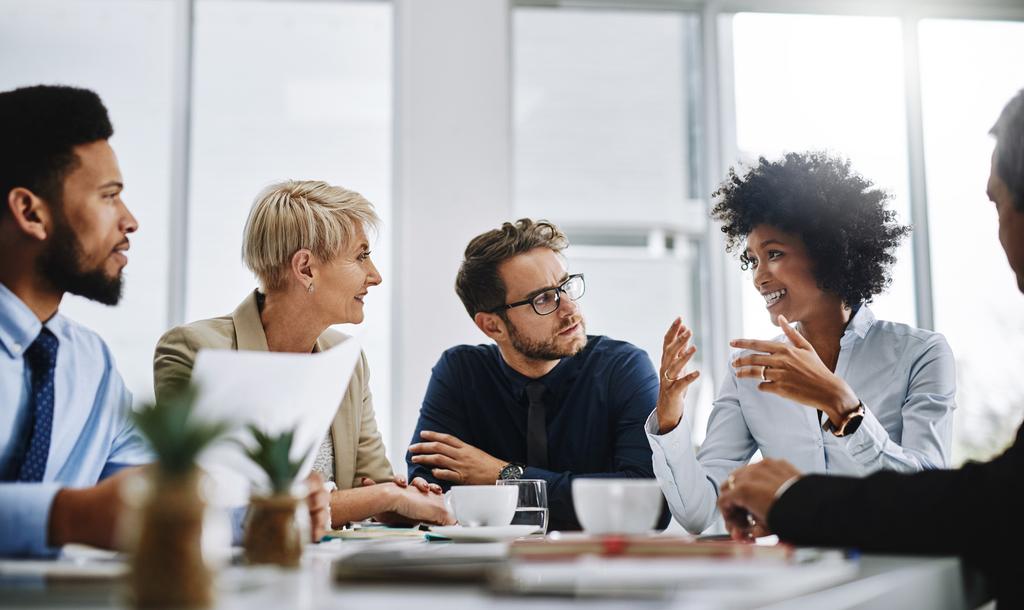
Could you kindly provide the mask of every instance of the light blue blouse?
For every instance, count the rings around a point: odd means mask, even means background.
[[[786,459],[802,472],[861,476],[882,469],[910,472],[949,466],[956,387],[955,358],[942,334],[876,319],[867,306],[861,306],[849,323],[840,343],[840,351],[835,372],[848,383],[866,407],[866,417],[855,434],[840,438],[820,428],[815,409],[757,389],[759,380],[737,378],[731,365],[710,414],[705,442],[696,453],[692,443],[690,410],[685,411],[681,424],[667,434],[659,435],[656,412],[652,412],[645,425],[653,453],[654,471],[676,519],[688,531],[698,534],[714,524],[718,516],[716,505],[719,486],[734,469],[746,464],[758,449],[763,457]],[[788,342],[783,334],[773,340]],[[733,359],[749,351],[733,353]]]
[[[54,414],[51,440],[45,473],[41,483],[0,483],[0,556],[49,554],[56,551],[47,546],[50,506],[59,488],[91,486],[124,466],[146,463],[152,460],[144,442],[128,419],[132,398],[116,368],[110,350],[97,334],[58,313],[45,324],[59,340],[54,383]],[[19,438],[29,434],[29,404],[30,380],[23,354],[42,330],[42,324],[27,306],[5,286],[0,283],[0,472],[8,471]]]

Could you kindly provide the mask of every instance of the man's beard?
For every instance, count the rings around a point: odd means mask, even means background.
[[[116,305],[120,300],[122,289],[122,277],[120,273],[114,277],[107,276],[101,268],[86,270],[81,267],[84,256],[80,242],[58,205],[55,211],[51,238],[47,247],[37,262],[38,270],[57,290],[74,294],[108,305]]]
[[[509,338],[514,349],[524,356],[534,360],[543,360],[550,361],[577,355],[586,346],[586,339],[579,346],[571,345],[567,347],[557,347],[557,336],[541,341],[530,340],[522,336],[516,327],[510,320],[506,320],[506,325],[509,331]],[[575,324],[579,324],[585,339],[585,322],[581,316],[568,325],[558,330],[563,331]]]

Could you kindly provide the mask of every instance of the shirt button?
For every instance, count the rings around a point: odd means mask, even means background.
[[[22,347],[19,343],[13,343],[12,348],[12,352],[17,353],[21,351]]]

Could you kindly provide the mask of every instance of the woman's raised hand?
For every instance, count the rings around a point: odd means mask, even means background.
[[[681,420],[683,413],[684,400],[688,388],[699,376],[699,370],[684,374],[684,369],[696,352],[696,346],[690,345],[693,333],[691,329],[684,325],[678,316],[665,334],[660,370],[660,387],[658,401],[656,407],[660,434],[665,434],[676,428]]]

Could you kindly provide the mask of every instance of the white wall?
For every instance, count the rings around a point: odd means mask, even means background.
[[[394,159],[394,314],[392,433],[386,441],[395,471],[404,472],[404,456],[432,367],[443,350],[456,344],[484,342],[454,292],[454,279],[466,244],[473,236],[508,219],[512,211],[510,196],[510,105],[509,8],[507,0],[395,0],[396,116]]]

